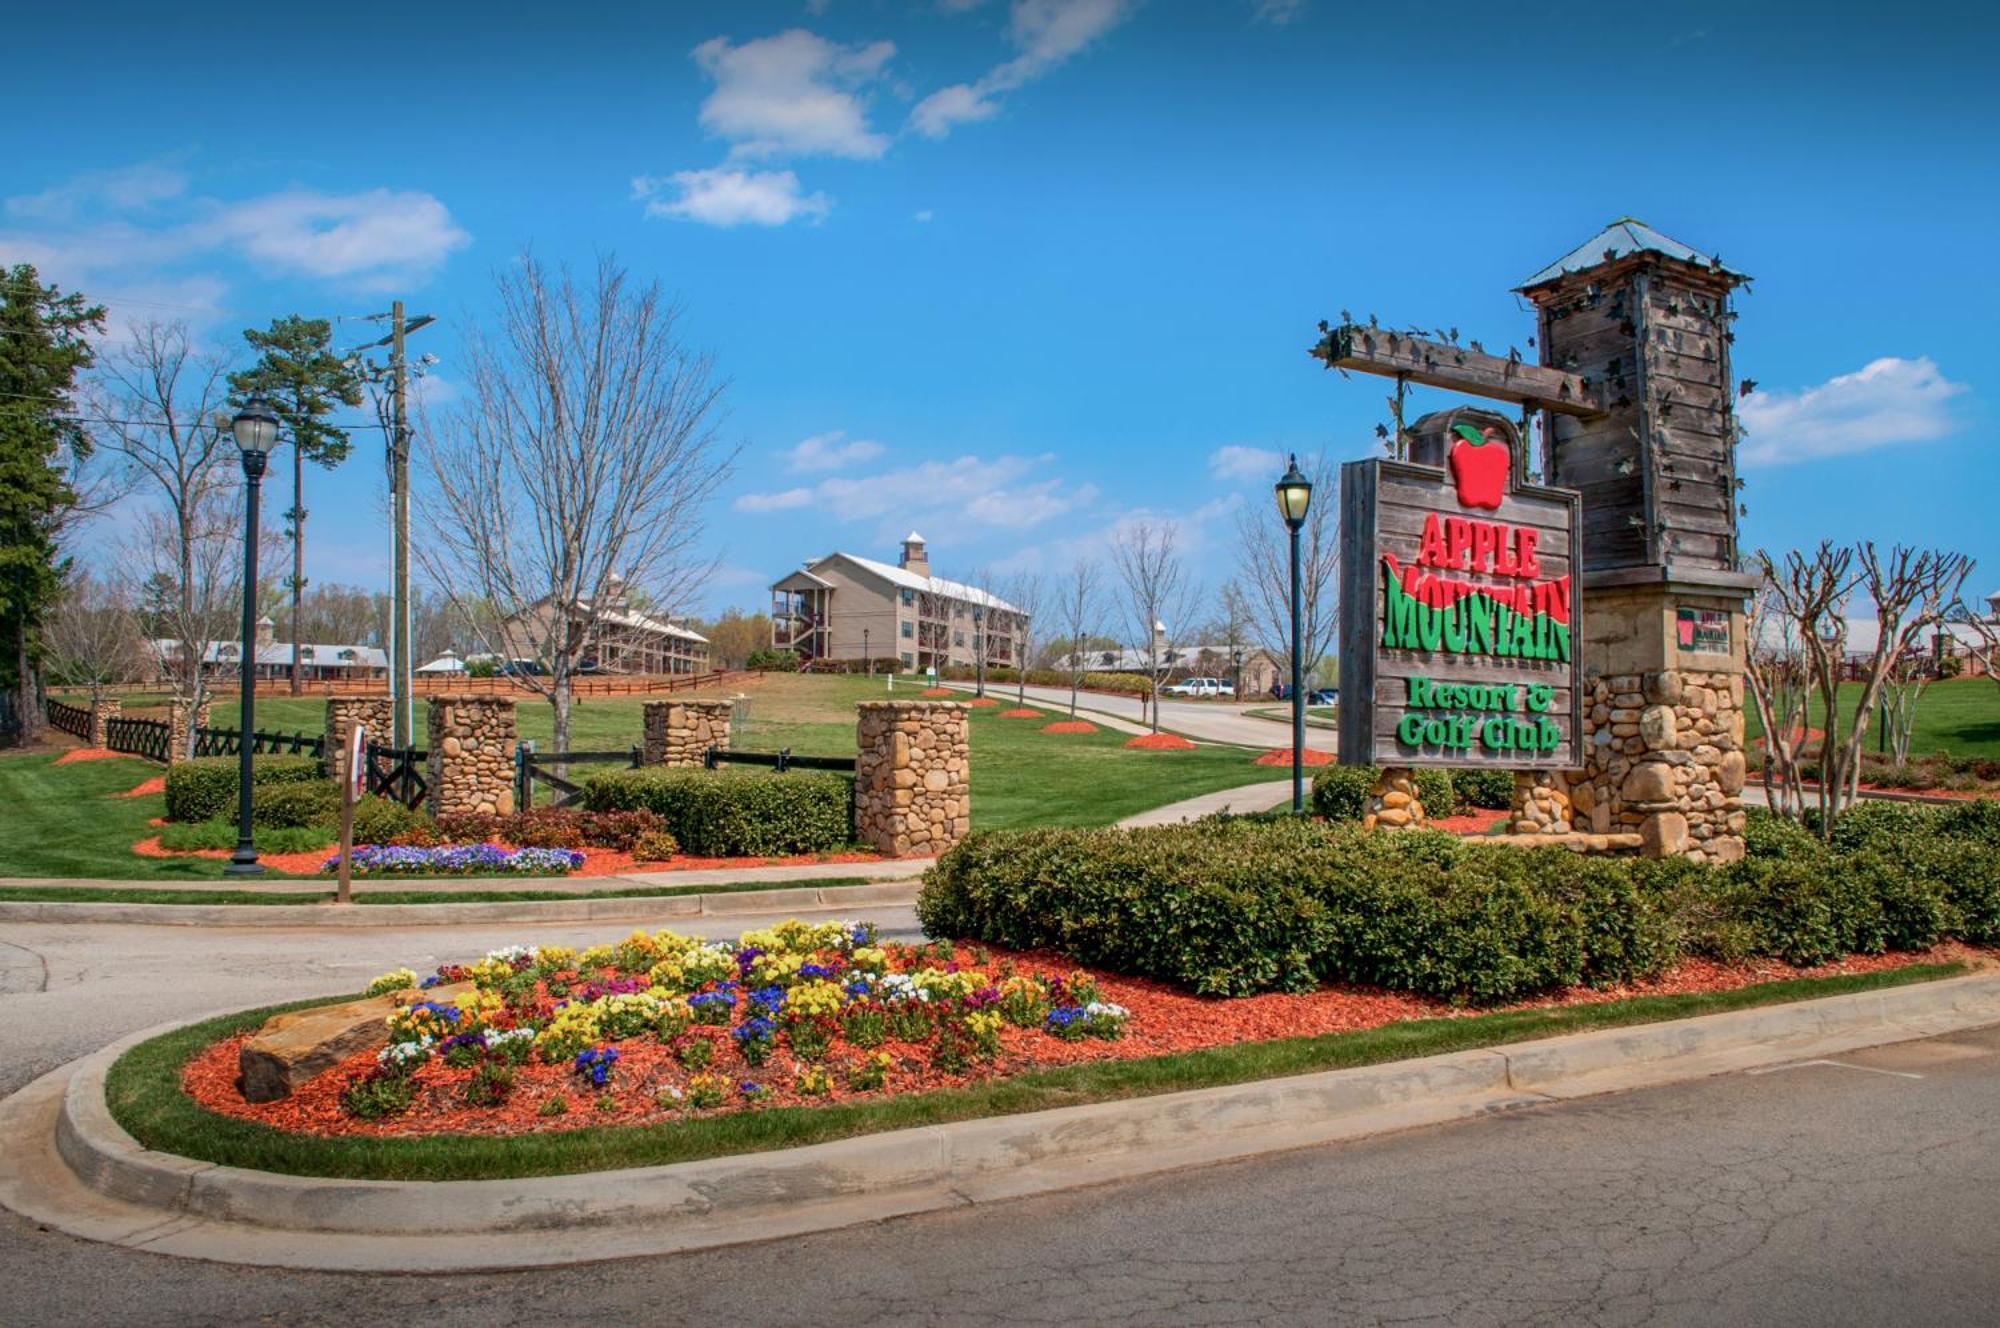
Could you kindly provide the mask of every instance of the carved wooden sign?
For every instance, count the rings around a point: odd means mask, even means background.
[[[1581,542],[1580,494],[1521,481],[1513,425],[1491,412],[1462,409],[1441,416],[1435,445],[1411,449],[1418,461],[1366,460],[1342,466],[1342,526],[1339,760],[1362,765],[1571,769],[1583,765],[1578,602],[1574,573]]]

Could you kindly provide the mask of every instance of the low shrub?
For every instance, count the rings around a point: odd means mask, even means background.
[[[819,852],[838,848],[850,841],[851,778],[833,772],[791,771],[781,774],[744,770],[655,769],[602,773],[585,780],[585,805],[593,812],[653,812],[686,854],[711,857],[778,856]]]
[[[1512,805],[1514,774],[1511,770],[1485,768],[1456,769],[1449,772],[1455,801],[1453,811],[1461,813],[1470,809],[1509,810]]]
[[[309,782],[282,783],[260,786],[253,783],[253,822],[259,829],[293,829],[307,827],[332,828],[337,826],[341,801],[341,791],[332,781],[320,779]]]
[[[1314,774],[1312,789],[1312,806],[1315,814],[1328,821],[1359,821],[1366,815],[1370,791],[1383,772],[1372,766],[1327,765]],[[1428,768],[1414,771],[1414,780],[1427,814],[1434,817],[1452,814],[1456,808],[1452,772]]]
[[[230,817],[189,824],[170,824],[162,828],[158,837],[161,848],[175,852],[191,852],[234,849],[240,834],[235,819]],[[260,853],[286,853],[316,851],[330,847],[336,840],[336,831],[324,826],[256,828],[254,839]]]
[[[1028,949],[1053,947],[1089,964],[1166,980],[1210,996],[1311,988],[1323,982],[1359,982],[1482,1004],[1511,1000],[1577,983],[1606,985],[1646,978],[1693,954],[1728,961],[1771,955],[1804,967],[1856,953],[1923,949],[1952,936],[1976,944],[2000,943],[2000,856],[1983,840],[1997,813],[1953,810],[1954,820],[1926,812],[1922,832],[1897,835],[1865,818],[1849,837],[1863,846],[1843,853],[1766,816],[1750,817],[1746,859],[1730,865],[1583,857],[1555,847],[1527,850],[1436,833],[1366,834],[1353,825],[1228,817],[1144,830],[977,831],[941,857],[925,876],[916,911],[927,933]]]
[[[419,828],[429,825],[428,817],[421,811],[407,807],[396,799],[370,794],[356,800],[354,812],[353,835],[355,844],[389,844]]]
[[[197,759],[172,765],[165,775],[166,816],[171,821],[198,822],[236,814],[240,758],[229,756]],[[261,798],[263,790],[280,785],[322,783],[322,774],[317,757],[261,756],[253,759],[253,804]]]
[[[631,851],[638,862],[656,862],[667,861],[679,855],[681,851],[678,840],[668,831],[661,829],[648,832],[638,839]]]
[[[573,808],[544,807],[504,814],[454,813],[437,818],[436,837],[446,843],[504,842],[520,847],[563,848],[571,849],[600,848],[629,853],[643,836],[661,830],[664,824],[657,814],[644,809],[595,811]]]

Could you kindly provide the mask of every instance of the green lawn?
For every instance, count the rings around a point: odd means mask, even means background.
[[[1955,680],[1930,685],[1920,698],[1910,750],[1912,757],[1940,752],[1959,757],[2000,758],[2000,685],[1988,678]],[[1859,684],[1846,684],[1841,687],[1839,713],[1843,733],[1852,721],[1853,707],[1859,695]],[[1746,738],[1754,740],[1762,735],[1754,709],[1746,696]],[[1811,707],[1810,727],[1824,728],[1824,709],[1816,703]],[[1876,750],[1879,731],[1872,717],[1867,750]]]
[[[1205,746],[1183,751],[1125,750],[1127,735],[1106,729],[1090,734],[1044,735],[1041,724],[1062,717],[1050,710],[1039,720],[999,718],[1008,703],[971,711],[972,806],[974,827],[1097,826],[1190,796],[1283,777],[1253,763],[1253,753],[1233,747]],[[147,822],[165,811],[161,795],[129,799],[113,797],[161,770],[135,758],[55,765],[52,754],[20,753],[0,758],[0,805],[12,809],[8,835],[0,838],[0,876],[103,877],[120,879],[202,880],[219,878],[223,863],[214,859],[146,859],[130,853],[131,844],[156,832]],[[788,747],[800,754],[851,756],[855,750],[854,704],[886,694],[879,679],[774,677],[751,693],[740,746],[762,752]],[[641,700],[620,697],[580,705],[573,745],[584,750],[627,748],[641,736]],[[259,698],[258,727],[319,733],[323,728],[323,699]],[[523,736],[548,741],[548,706],[531,700],[519,709]],[[212,719],[219,726],[234,725],[234,707],[217,703]],[[896,696],[915,696],[915,686],[899,685]]]

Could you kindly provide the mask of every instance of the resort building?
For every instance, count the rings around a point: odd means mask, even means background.
[[[385,679],[389,673],[386,652],[376,647],[354,644],[302,643],[299,647],[299,677],[304,681],[343,681]],[[254,678],[274,680],[292,677],[293,644],[276,641],[273,619],[264,616],[256,623]],[[210,643],[203,652],[202,673],[210,677],[240,678],[242,652],[238,640]],[[174,639],[155,639],[146,643],[160,679],[168,679],[185,646]]]
[[[580,660],[584,671],[629,674],[692,674],[710,671],[708,638],[670,618],[655,617],[633,607],[622,579],[613,575],[603,604],[593,616],[591,600],[577,600],[570,610],[572,626],[580,630],[588,623],[590,635]],[[532,658],[539,643],[547,640],[553,628],[553,598],[546,597],[504,621],[501,636],[519,654]]]
[[[1026,616],[1015,606],[983,589],[932,575],[925,540],[914,531],[903,541],[899,561],[894,565],[839,551],[811,561],[771,585],[773,649],[795,651],[804,667],[871,668],[921,672],[928,669],[976,665],[983,645],[987,667],[1014,666]]]
[[[1273,653],[1260,647],[1214,643],[1198,643],[1173,646],[1160,645],[1155,656],[1165,671],[1165,680],[1171,682],[1190,677],[1214,677],[1230,683],[1244,699],[1273,694],[1283,678],[1283,662]],[[1057,664],[1061,669],[1080,667],[1091,672],[1147,674],[1151,662],[1145,649],[1099,649],[1061,657]]]

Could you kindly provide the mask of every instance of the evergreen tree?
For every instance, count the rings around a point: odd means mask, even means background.
[[[70,398],[78,373],[93,363],[88,334],[102,331],[106,310],[41,282],[35,267],[23,264],[0,270],[0,644],[0,680],[11,699],[15,731],[24,741],[36,735],[42,726],[40,672],[43,624],[61,592],[63,564],[56,537],[63,517],[77,497],[70,483],[70,466],[90,453],[91,436],[73,414]]]
[[[306,582],[303,571],[305,509],[303,491],[305,465],[309,461],[330,471],[348,456],[351,447],[347,433],[327,420],[340,405],[358,406],[362,399],[362,383],[355,369],[331,351],[331,322],[292,315],[274,320],[268,330],[246,329],[244,338],[260,357],[251,367],[230,376],[231,404],[239,406],[252,395],[261,395],[269,402],[293,445],[293,502],[285,517],[287,537],[293,542],[293,568],[288,584],[291,594],[290,633],[292,645],[291,689],[295,695],[300,689],[301,602]]]

